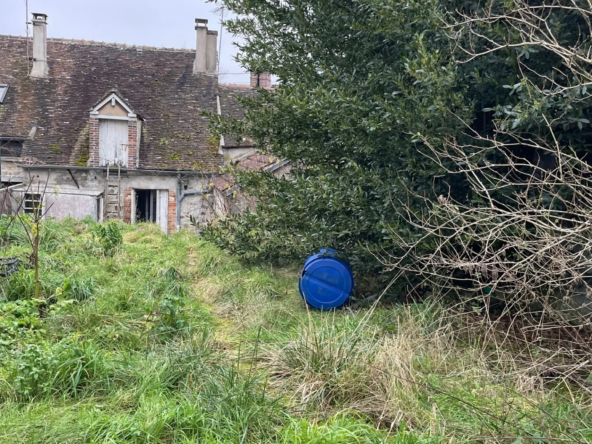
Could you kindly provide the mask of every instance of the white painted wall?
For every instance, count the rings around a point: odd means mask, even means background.
[[[45,200],[46,216],[61,220],[68,217],[79,219],[90,217],[94,220],[97,220],[98,210],[98,199],[96,195],[74,194],[68,194],[62,193],[60,194],[48,194]]]

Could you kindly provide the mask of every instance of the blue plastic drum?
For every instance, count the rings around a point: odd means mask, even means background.
[[[354,281],[352,272],[348,265],[342,261],[332,256],[337,253],[333,250],[327,249],[323,249],[318,253],[313,255],[308,258],[305,263],[299,281],[299,288],[302,298],[312,307],[323,310],[337,308],[343,305],[351,295],[354,287]]]

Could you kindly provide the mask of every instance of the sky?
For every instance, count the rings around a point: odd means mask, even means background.
[[[115,43],[175,48],[195,48],[195,18],[208,18],[208,28],[220,32],[220,14],[218,5],[200,0],[28,0],[29,22],[32,12],[48,14],[48,37],[81,39]],[[224,31],[222,35],[222,44],[220,62],[220,83],[249,83],[249,76],[233,59],[237,52],[237,48],[233,44],[236,38]],[[26,0],[0,0],[0,34],[25,35]]]

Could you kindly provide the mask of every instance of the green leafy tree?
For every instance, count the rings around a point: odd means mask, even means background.
[[[257,211],[228,218],[206,232],[208,236],[235,253],[251,258],[301,258],[321,247],[334,247],[346,255],[357,270],[378,271],[382,267],[375,255],[397,252],[386,227],[394,227],[405,237],[414,237],[414,231],[395,208],[400,200],[409,202],[411,191],[420,195],[450,194],[460,198],[467,192],[462,180],[450,180],[444,169],[427,156],[429,152],[416,134],[428,135],[432,144],[440,145],[451,135],[461,135],[465,121],[473,115],[472,103],[465,97],[467,87],[457,78],[458,71],[450,56],[450,42],[442,26],[439,2],[428,0],[343,2],[328,0],[269,2],[258,0],[231,0],[224,3],[239,16],[226,24],[229,30],[244,37],[239,59],[244,66],[256,71],[274,73],[280,82],[272,91],[261,90],[258,96],[242,100],[247,113],[242,121],[216,120],[216,130],[221,134],[247,135],[255,140],[260,149],[292,163],[290,180],[278,179],[269,174],[239,173],[238,184],[259,200]]]
[[[488,268],[483,251],[505,251],[527,232],[544,243],[545,236],[558,236],[552,224],[537,232],[537,221],[529,219],[505,225],[501,216],[563,210],[562,229],[585,217],[587,164],[592,140],[589,118],[591,109],[590,4],[577,0],[568,5],[555,1],[379,1],[289,0],[277,3],[258,0],[230,0],[225,4],[239,16],[227,24],[230,30],[245,37],[238,60],[248,69],[277,75],[278,87],[243,100],[246,113],[244,121],[214,120],[218,133],[253,137],[260,149],[293,163],[289,181],[268,174],[236,172],[238,184],[260,201],[256,211],[231,217],[208,229],[206,234],[224,247],[247,258],[301,258],[320,247],[331,246],[344,253],[358,272],[405,271],[419,280],[444,274],[468,285],[486,286],[495,274],[490,271],[470,280],[459,263],[480,264],[473,269]],[[488,227],[491,220],[508,229],[494,239],[488,237],[489,228],[478,236],[465,227]],[[439,270],[428,259],[447,250],[447,266]],[[496,209],[484,220],[471,213],[476,208]],[[510,247],[509,260],[520,263],[524,253]],[[446,231],[446,250],[442,250],[442,229]],[[548,267],[535,260],[534,269]],[[446,205],[456,211],[441,212]],[[541,248],[532,247],[533,258]],[[552,221],[557,215],[540,216]]]

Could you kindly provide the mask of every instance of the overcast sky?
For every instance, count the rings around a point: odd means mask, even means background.
[[[29,20],[31,11],[48,14],[48,37],[69,38],[173,48],[195,48],[195,18],[207,18],[209,29],[220,31],[220,16],[217,5],[200,0],[28,0]],[[222,44],[220,66],[220,82],[225,83],[249,83],[249,77],[233,59],[237,51],[231,35],[224,32],[222,36]],[[25,35],[25,0],[0,0],[0,34]]]

